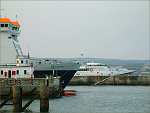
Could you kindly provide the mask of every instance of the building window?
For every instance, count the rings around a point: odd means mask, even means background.
[[[8,24],[5,24],[5,27],[8,27]]]
[[[17,30],[17,27],[12,27],[12,30]]]
[[[1,70],[1,75],[3,75],[3,70]]]
[[[12,30],[15,30],[15,27],[12,27]]]
[[[11,70],[8,70],[8,78],[11,78],[12,73]]]
[[[24,74],[27,74],[27,70],[24,70]]]
[[[1,27],[4,27],[4,24],[1,24]]]
[[[17,64],[19,64],[19,60],[17,60]]]
[[[4,76],[7,77],[7,72],[4,72]]]
[[[19,75],[19,70],[17,70],[17,75]]]
[[[21,60],[21,64],[23,64],[23,60]]]
[[[12,75],[16,75],[16,71],[12,71]]]
[[[26,60],[26,64],[28,64],[28,60]]]

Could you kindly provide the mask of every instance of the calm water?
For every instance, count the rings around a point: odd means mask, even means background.
[[[72,89],[77,91],[77,96],[67,97],[65,97],[57,99],[50,100],[50,113],[150,113],[150,86],[96,86],[98,87],[92,86],[74,86],[70,87],[67,87],[67,89]],[[39,107],[39,100],[37,100],[32,103],[32,104],[28,109],[32,110],[34,112],[39,112],[40,108]]]

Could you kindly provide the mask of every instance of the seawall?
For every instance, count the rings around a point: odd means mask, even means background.
[[[150,75],[148,76],[149,75],[143,76],[132,76],[124,75],[122,76],[74,76],[72,80],[70,81],[70,85],[150,85]]]

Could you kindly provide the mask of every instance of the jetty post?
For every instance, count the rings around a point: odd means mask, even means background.
[[[40,95],[40,112],[48,112],[49,110],[49,87],[48,86],[49,84],[47,79],[44,79],[40,81],[40,93],[39,91]]]
[[[9,79],[1,79],[0,77],[0,93],[2,97],[2,99],[4,100],[0,101],[0,109],[5,106],[8,105],[12,105],[13,107],[13,112],[17,113],[19,112],[23,112],[35,99],[39,99],[40,97],[40,112],[49,112],[49,97],[53,97],[53,93],[55,98],[55,96],[57,97],[62,95],[58,95],[61,93],[59,87],[60,89],[60,77],[51,77],[49,78],[35,78],[31,80],[28,78]],[[22,99],[27,93],[27,96],[31,96],[31,97],[28,102],[23,105],[22,104]]]
[[[12,87],[12,91],[13,103],[13,112],[22,112],[22,88],[21,87],[17,85],[13,85]]]

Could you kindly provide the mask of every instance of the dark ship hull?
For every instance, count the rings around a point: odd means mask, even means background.
[[[37,78],[46,78],[46,77],[51,75],[56,76],[60,76],[60,78],[61,76],[60,81],[62,85],[62,88],[65,88],[68,84],[69,82],[75,74],[77,70],[54,70],[56,71],[50,70],[35,70],[34,73],[34,77]],[[55,73],[54,75],[52,74]]]
[[[80,64],[76,62],[66,61],[55,60],[43,59],[37,59],[39,60],[35,59],[33,63],[34,70],[33,74],[34,72],[34,77],[37,78],[44,78],[48,76],[59,76],[61,77],[60,80],[61,83],[63,88],[65,88],[67,86],[69,82],[78,70],[79,70]]]

